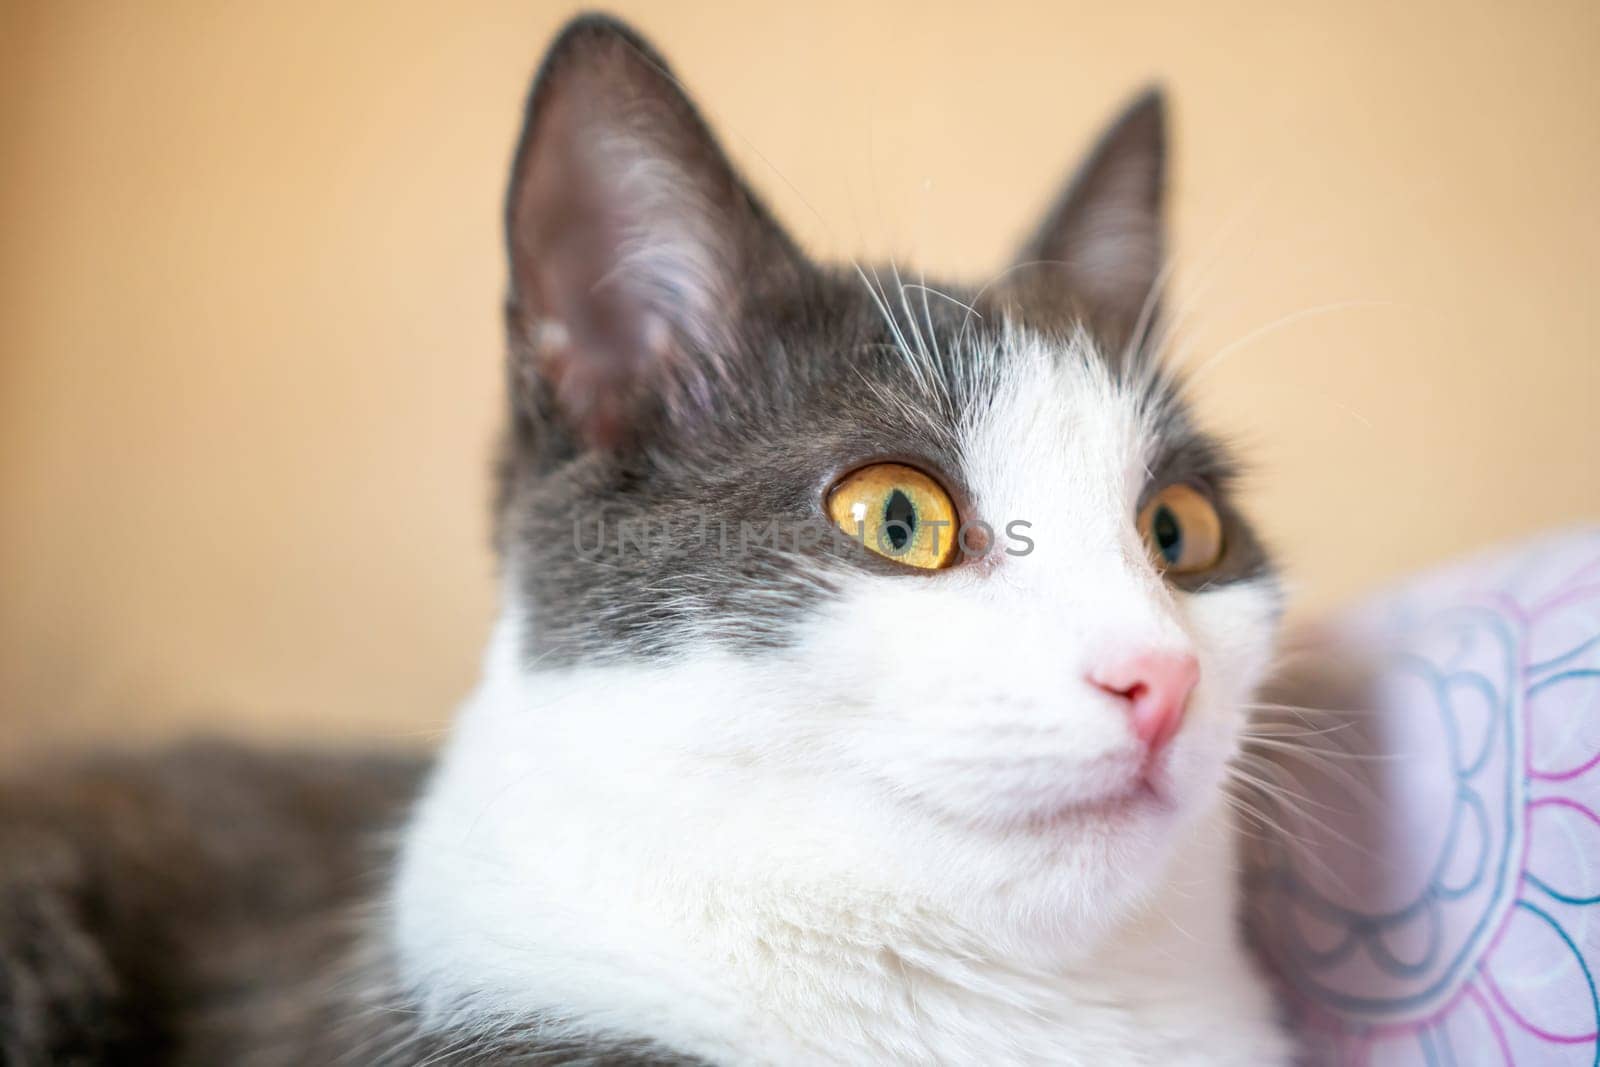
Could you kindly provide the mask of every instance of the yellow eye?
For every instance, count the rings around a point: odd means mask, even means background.
[[[1173,484],[1159,491],[1141,511],[1138,522],[1139,528],[1157,565],[1169,574],[1191,574],[1209,569],[1219,562],[1223,549],[1221,520],[1212,504],[1201,492],[1186,484]]]
[[[924,569],[940,569],[953,563],[957,550],[958,522],[955,507],[945,490],[929,476],[911,467],[893,463],[880,463],[857,470],[839,482],[829,493],[826,504],[829,515],[841,530],[870,550],[908,566]]]

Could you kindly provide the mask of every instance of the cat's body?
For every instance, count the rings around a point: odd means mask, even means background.
[[[654,53],[612,21],[586,18],[561,35],[535,86],[508,200],[511,413],[497,505],[503,608],[480,683],[410,815],[386,805],[343,828],[350,847],[383,825],[403,828],[371,894],[346,877],[232,932],[266,937],[281,924],[323,931],[238,988],[229,1013],[174,1023],[173,1050],[229,1049],[229,1062],[595,1062],[1284,1063],[1289,1049],[1237,931],[1234,833],[1221,792],[1252,694],[1269,661],[1281,603],[1269,564],[1228,496],[1232,469],[1218,445],[1196,429],[1150,344],[1161,260],[1162,113],[1159,97],[1143,97],[1104,138],[1012,270],[984,287],[923,286],[896,270],[827,269],[808,262],[745,187]],[[826,533],[870,513],[885,517],[876,543]],[[26,1015],[32,1002],[0,975],[0,1014]],[[8,915],[39,896],[6,884]],[[198,883],[240,884],[199,863]],[[229,986],[187,979],[193,997]],[[34,946],[15,975],[53,951]],[[6,947],[27,935],[1,921]]]
[[[116,755],[11,774],[0,795],[0,1064],[169,1064],[190,1067],[303,1067],[315,1064],[523,1063],[584,1062],[626,1067],[682,1062],[638,1040],[568,1040],[547,1035],[473,1036],[430,1034],[417,1025],[417,1005],[400,983],[377,922],[393,855],[393,837],[428,766],[422,756],[268,752],[205,742],[150,756]]]

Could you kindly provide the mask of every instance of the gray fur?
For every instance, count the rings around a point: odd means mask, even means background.
[[[251,1067],[441,1063],[661,1065],[679,1062],[634,1039],[567,1041],[534,1036],[537,1019],[505,1032],[437,1035],[418,1030],[416,1009],[397,982],[382,946],[369,940],[367,900],[381,887],[390,858],[387,839],[400,822],[427,761],[411,754],[340,756],[299,752],[263,753],[217,744],[195,744],[154,757],[106,756],[68,766],[52,765],[0,784],[0,1063],[13,1067],[52,1064],[164,1064]]]

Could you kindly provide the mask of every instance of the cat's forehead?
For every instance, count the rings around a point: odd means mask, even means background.
[[[1047,517],[1068,518],[1082,526],[1097,514],[1119,515],[1134,502],[1160,440],[1162,417],[1171,418],[1175,406],[1145,404],[1137,387],[1118,379],[1086,333],[1066,338],[1047,338],[1021,328],[1008,328],[976,358],[992,358],[993,368],[982,373],[959,429],[962,470],[986,508],[1034,522]]]
[[[854,448],[879,451],[884,458],[904,458],[916,452],[964,483],[958,487],[998,505],[1020,503],[1042,487],[1068,492],[1123,483],[1194,439],[1188,409],[1173,379],[1134,353],[1109,348],[1086,328],[1042,329],[1029,322],[1023,309],[981,307],[981,294],[955,287],[887,280],[876,270],[826,296],[829,307],[808,319],[820,325],[808,336],[774,336],[765,342],[782,355],[766,386],[782,393],[812,438],[846,437]]]

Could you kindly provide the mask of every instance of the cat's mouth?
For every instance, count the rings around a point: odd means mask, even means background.
[[[1074,800],[1045,814],[1042,820],[1049,825],[1092,823],[1115,824],[1169,813],[1175,809],[1176,803],[1160,775],[1142,771],[1128,786],[1095,797]]]
[[[875,767],[896,799],[942,821],[990,832],[1034,832],[1051,835],[1084,833],[1097,836],[1173,823],[1184,807],[1187,792],[1172,762],[1170,750],[1153,756],[1133,746],[1125,746],[1087,758],[1062,750],[970,754],[938,760],[933,766],[912,760]]]
[[[1179,793],[1172,773],[1170,748],[1141,754],[1138,762],[1132,766],[1122,765],[1103,788],[1088,795],[1080,795],[1058,806],[1049,816],[1052,822],[1123,824],[1137,819],[1158,818],[1175,813],[1180,806]]]
[[[980,803],[979,808],[989,808],[982,820],[1038,832],[1085,831],[1095,833],[1113,832],[1153,821],[1162,821],[1176,813],[1180,806],[1179,795],[1163,763],[1143,764],[1128,768],[1125,773],[1108,776],[1097,788],[1085,788],[1081,778],[1059,789],[1030,789],[1004,792],[993,798],[993,806]]]

